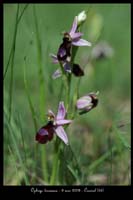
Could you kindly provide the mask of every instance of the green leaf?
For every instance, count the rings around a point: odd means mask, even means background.
[[[59,181],[63,184],[73,184],[77,182],[80,178],[81,177],[81,173],[80,168],[75,155],[70,146],[63,148],[62,149],[60,153],[60,158],[59,175]]]
[[[128,142],[125,136],[124,135],[118,128],[114,127],[114,130],[118,138],[124,147],[130,150],[131,150],[131,147]]]

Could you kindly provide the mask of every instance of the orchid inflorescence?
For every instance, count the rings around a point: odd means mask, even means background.
[[[54,64],[59,64],[62,68],[55,71],[52,77],[55,79],[61,76],[63,72],[67,77],[67,74],[71,74],[71,73],[78,77],[84,76],[84,72],[80,65],[72,62],[72,48],[75,46],[91,46],[91,43],[86,40],[85,40],[80,37],[84,34],[80,32],[79,31],[79,27],[86,19],[86,15],[85,11],[84,11],[74,18],[74,19],[71,30],[69,32],[65,32],[63,36],[63,41],[59,47],[59,48],[56,55],[52,54],[49,55],[53,58],[52,59]],[[64,143],[68,145],[69,144],[67,135],[63,126],[69,125],[72,121],[71,119],[67,119],[67,111],[66,109],[63,101],[59,102],[59,103],[57,115],[54,114],[52,110],[48,110],[48,120],[47,124],[40,128],[36,135],[36,139],[40,144],[44,144],[53,139],[55,133]],[[91,92],[78,99],[75,106],[80,115],[88,112],[98,105],[98,101],[98,97],[97,99],[98,91],[97,93]]]
[[[76,76],[83,76],[84,74],[83,70],[82,70],[78,64],[73,63],[73,66],[71,63],[71,56],[72,46],[91,46],[91,43],[83,39],[81,39],[81,37],[83,34],[77,31],[78,25],[78,16],[76,16],[72,25],[72,27],[70,31],[69,32],[65,32],[63,38],[63,42],[60,46],[58,50],[57,55],[51,54],[50,54],[53,60],[54,65],[55,64],[61,62],[63,66],[65,72],[71,73],[71,72]],[[54,79],[60,77],[62,73],[61,73],[60,69],[58,69],[54,72],[53,77]]]

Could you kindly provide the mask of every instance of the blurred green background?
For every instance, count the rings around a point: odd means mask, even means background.
[[[8,121],[10,98],[10,93],[11,61],[4,80],[4,185],[19,185],[26,184],[24,177],[26,175],[28,184],[45,184],[43,177],[43,167],[41,163],[41,150],[42,146],[38,146],[37,155],[37,160],[34,159],[35,139],[35,131],[30,107],[27,98],[24,81],[24,66],[26,69],[26,74],[28,89],[35,112],[35,116],[38,130],[46,121],[47,110],[51,108],[55,112],[57,111],[61,87],[61,78],[53,80],[51,76],[58,66],[53,64],[49,55],[51,53],[56,54],[59,46],[62,41],[62,37],[61,32],[70,30],[74,17],[83,10],[88,10],[88,16],[86,22],[82,25],[83,38],[91,42],[93,47],[80,47],[75,60],[85,69],[85,76],[81,78],[79,89],[80,97],[87,93],[99,91],[99,104],[95,109],[84,115],[77,117],[67,131],[70,143],[80,166],[81,174],[80,178],[71,178],[77,167],[72,163],[70,172],[60,176],[66,176],[62,181],[58,180],[58,184],[62,184],[111,185],[111,184],[126,185],[130,185],[130,45],[131,41],[130,36],[130,4],[34,4],[38,29],[38,34],[36,29],[34,12],[33,11],[33,5],[29,4],[26,8],[20,21],[17,26],[17,30],[13,68],[12,115],[12,124]],[[4,4],[4,72],[8,62],[14,34],[17,8],[17,4]],[[105,57],[101,59],[92,58],[92,52],[95,46],[102,41],[106,41],[114,53],[111,57]],[[53,146],[54,140],[46,145],[46,154],[48,162],[48,172],[50,177],[52,162]],[[73,93],[77,77],[73,76],[72,85],[71,98],[73,97]],[[21,13],[26,4],[19,4],[19,12]],[[40,105],[40,95],[44,95],[45,101]],[[42,84],[43,88],[40,92],[40,78],[43,79]],[[69,156],[64,154],[63,159],[69,160]],[[26,57],[26,67],[24,59]]]

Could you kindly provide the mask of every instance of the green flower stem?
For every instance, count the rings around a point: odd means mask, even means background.
[[[79,94],[79,87],[81,79],[81,77],[80,77],[77,82],[77,85],[76,85],[73,97],[72,104],[72,108],[73,106],[72,111],[72,116],[71,114],[72,117],[70,118],[74,119],[75,118],[77,113],[77,109],[75,105],[76,105],[76,102],[78,98]]]
[[[72,101],[72,112],[71,115],[73,120],[75,117],[77,112],[76,111],[76,105],[75,107],[76,103],[77,99],[78,99],[79,93],[79,87],[81,79],[81,77],[80,77],[77,82],[77,83],[74,93]],[[77,53],[79,47],[77,46],[73,46],[72,49],[72,55],[71,62],[73,65],[75,57]],[[82,26],[84,22],[78,26],[77,30],[80,32]],[[88,14],[88,11],[85,12]]]
[[[58,169],[59,163],[59,159],[60,147],[61,141],[57,136],[56,139],[54,149],[54,155],[53,166],[52,173],[50,181],[50,185],[55,185],[56,184],[57,176]]]
[[[53,166],[52,173],[50,181],[50,185],[54,185],[56,184],[57,176],[58,169],[59,165],[59,157],[60,151],[61,141],[57,136],[56,138],[54,151],[54,155],[53,158],[54,156]],[[68,75],[68,77],[64,71],[62,63],[60,61],[60,67],[62,72],[62,76],[63,82],[65,86],[66,92],[66,100],[65,102],[66,108],[68,111],[70,96],[70,92],[71,78],[71,74]]]
[[[73,46],[72,49],[72,53],[71,62],[73,65],[75,57],[78,50],[78,46]]]
[[[62,78],[64,86],[65,86],[66,91],[65,104],[67,109],[68,107],[69,98],[70,94],[69,96],[70,90],[70,84],[69,79],[71,78],[68,78],[67,74],[65,72],[63,67],[62,62],[58,62],[60,63],[60,67],[62,74]]]
[[[66,100],[66,105],[67,113],[69,111],[70,101],[71,85],[71,74],[72,73],[68,74],[67,79],[67,87]]]
[[[50,185],[52,185],[56,184],[57,175],[59,164],[60,163],[61,163],[59,159],[60,149],[61,144],[61,140],[57,138],[56,137],[55,146],[54,153],[54,157],[53,166],[52,173],[50,181]],[[70,100],[71,86],[71,78],[72,74],[70,73],[71,74],[66,74],[66,72],[65,72],[63,67],[62,62],[58,62],[60,63],[60,67],[62,74],[62,79],[65,86],[66,92],[66,96],[65,105],[67,112],[68,112],[70,104]],[[74,60],[75,57],[78,49],[78,47],[74,47],[73,46],[72,51],[71,66],[73,66]],[[67,129],[67,126],[66,127]]]
[[[44,181],[48,183],[48,178],[47,165],[46,161],[47,159],[46,153],[46,149],[44,145],[42,145],[41,148],[41,163],[43,171],[43,178],[46,180]],[[38,149],[37,148],[37,150],[38,150]]]

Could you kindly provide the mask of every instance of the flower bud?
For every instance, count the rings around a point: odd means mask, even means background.
[[[79,13],[77,17],[78,26],[80,26],[86,19],[87,18],[86,11],[83,11]]]
[[[98,92],[96,93],[89,93],[89,94],[82,97],[77,100],[76,106],[79,111],[80,111],[79,114],[83,114],[90,111],[91,110],[95,107],[97,106],[98,102],[98,97],[97,99]]]

